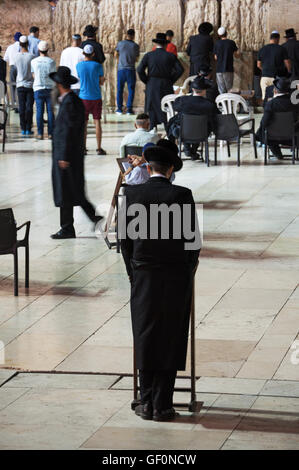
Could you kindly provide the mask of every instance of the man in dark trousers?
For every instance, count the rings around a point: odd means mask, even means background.
[[[285,78],[279,78],[274,81],[274,96],[271,100],[266,103],[264,110],[264,114],[259,128],[257,131],[256,136],[257,140],[263,142],[263,134],[264,130],[271,122],[273,118],[274,113],[293,112],[295,123],[299,116],[299,107],[291,102],[290,95],[290,81]],[[278,142],[277,141],[269,142],[269,147],[272,152],[273,156],[281,160],[283,156],[279,145],[291,145],[291,142],[282,141]]]
[[[182,114],[204,115],[208,115],[208,124],[209,132],[212,132],[215,128],[216,115],[218,112],[216,104],[206,98],[206,91],[211,88],[210,80],[198,76],[191,84],[192,91],[192,95],[178,97],[173,104],[173,109],[178,113],[172,118],[171,118],[168,124],[168,137],[172,136],[175,138],[179,138],[179,127]],[[188,142],[184,142],[184,151],[185,155],[191,157],[192,160],[196,160],[199,158],[197,152],[198,144],[189,144]]]
[[[213,32],[213,27],[211,23],[205,22],[199,26],[198,30],[199,34],[191,36],[189,40],[188,46],[186,51],[188,56],[190,56],[190,76],[198,74],[200,70],[204,67],[210,67],[211,63],[211,54],[212,54],[214,45],[212,37],[210,34]]]
[[[156,38],[152,40],[156,45],[156,49],[145,54],[137,69],[138,75],[142,82],[146,84],[145,111],[150,117],[150,125],[151,129],[162,123],[167,124],[167,116],[161,109],[161,101],[164,96],[174,93],[173,88],[174,83],[178,80],[183,73],[184,69],[175,55],[165,50],[168,43],[165,33],[157,33]]]
[[[179,171],[183,164],[177,153],[177,147],[170,143],[176,150],[162,146],[154,146],[145,150],[144,155],[147,162],[150,178],[145,184],[125,187],[126,204],[127,214],[132,204],[136,207],[141,207],[145,219],[139,220],[140,235],[131,234],[130,223],[135,223],[130,215],[126,220],[126,238],[122,237],[121,243],[122,253],[131,283],[131,310],[136,362],[139,372],[141,403],[135,410],[136,414],[144,419],[162,421],[175,419],[176,415],[173,405],[173,393],[177,370],[185,370],[193,279],[200,249],[200,238],[192,192],[188,188],[172,185],[169,179],[173,171]],[[168,217],[163,214],[156,220],[151,211],[164,210],[168,211]],[[191,217],[185,220],[183,207],[187,207]],[[189,229],[192,233],[189,238],[192,243],[188,246],[186,234]],[[164,228],[169,229],[169,237],[165,236]],[[174,210],[173,217],[169,216]],[[121,214],[121,219],[125,216]]]
[[[285,31],[285,36],[286,42],[281,46],[286,49],[288,57],[291,62],[291,80],[299,80],[299,41],[298,41],[296,36],[297,34],[293,28],[290,28]]]
[[[83,34],[87,39],[83,41],[80,47],[83,49],[85,45],[89,44],[93,46],[95,53],[95,55],[94,60],[100,63],[101,64],[103,64],[106,59],[103,50],[102,44],[96,41],[96,35],[98,28],[99,27],[95,27],[92,25],[87,25],[84,30]]]
[[[55,205],[60,208],[60,221],[61,229],[50,237],[54,239],[76,238],[74,227],[73,210],[73,206],[80,206],[95,225],[103,217],[95,215],[95,209],[86,198],[84,186],[84,152],[85,110],[82,101],[71,89],[71,85],[77,83],[78,79],[70,74],[70,68],[61,65],[56,72],[50,73],[50,78],[55,81],[60,95],[59,99],[60,105],[59,111],[55,121],[53,137],[53,146],[52,157],[53,161],[52,172],[52,179]]]

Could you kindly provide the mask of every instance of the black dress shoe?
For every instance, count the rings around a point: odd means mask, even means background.
[[[158,410],[154,410],[153,416],[153,420],[156,421],[168,421],[173,420],[180,415],[176,412],[174,408],[171,408],[171,409],[159,411]]]
[[[76,238],[76,236],[75,231],[71,232],[61,229],[56,233],[51,235],[51,238],[54,239],[65,239]]]
[[[135,409],[135,414],[145,420],[152,420],[153,416],[152,406],[151,403],[145,403],[147,404],[142,404],[138,405]]]

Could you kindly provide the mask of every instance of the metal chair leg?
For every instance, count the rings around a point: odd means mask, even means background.
[[[230,145],[229,141],[227,141],[227,146],[228,156],[230,159],[231,156]]]
[[[214,163],[216,167],[217,165],[217,139],[215,136],[214,147]]]
[[[18,296],[18,252],[16,247],[14,254],[14,296]]]
[[[268,147],[267,142],[265,142],[264,155],[264,165],[267,165],[268,161],[267,163],[267,153]]]
[[[208,167],[210,166],[209,157],[209,147],[208,142],[207,140],[205,144],[205,148],[206,162]]]
[[[256,140],[255,133],[252,134],[253,138],[253,143],[254,149],[255,159],[259,158],[258,157],[257,151]]]
[[[29,288],[29,247],[28,244],[25,248],[25,288]]]
[[[238,148],[237,155],[237,164],[239,168],[240,164],[240,137],[238,137],[238,141],[237,144]]]

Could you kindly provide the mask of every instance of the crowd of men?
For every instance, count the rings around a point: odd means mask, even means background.
[[[190,213],[187,227],[167,239],[161,234],[161,218],[156,237],[151,238],[151,219],[147,225],[147,236],[121,238],[122,253],[131,285],[131,308],[135,351],[140,383],[140,403],[134,412],[143,419],[161,421],[176,419],[176,413],[173,407],[173,394],[177,370],[185,370],[193,280],[201,247],[195,243],[198,233],[195,205],[191,190],[172,184],[175,175],[183,166],[176,143],[182,114],[207,115],[209,132],[215,131],[217,110],[215,99],[219,93],[225,93],[232,88],[234,77],[234,58],[240,57],[240,51],[223,26],[218,29],[218,40],[214,43],[212,36],[213,26],[206,22],[199,25],[198,34],[190,38],[187,49],[190,58],[191,94],[176,98],[174,109],[177,113],[169,123],[161,107],[161,100],[165,95],[173,93],[173,85],[185,72],[173,43],[174,32],[169,30],[165,33],[157,33],[153,41],[153,49],[144,55],[137,68],[137,74],[145,86],[145,112],[137,115],[134,131],[123,138],[120,148],[120,157],[125,156],[125,145],[136,145],[142,148],[142,156],[129,157],[130,166],[124,173],[125,192],[128,207],[140,204],[146,209],[163,204],[168,206],[189,207]],[[9,46],[0,62],[0,78],[5,82],[7,62],[10,67],[13,105],[20,115],[21,135],[27,137],[32,135],[33,104],[35,100],[38,138],[44,139],[44,106],[46,105],[48,117],[48,137],[53,140],[53,159],[52,176],[55,205],[60,208],[60,230],[52,235],[52,239],[70,239],[76,237],[72,207],[80,206],[95,225],[102,219],[86,196],[84,184],[84,156],[86,152],[87,121],[91,113],[95,123],[98,156],[107,154],[101,145],[102,86],[105,80],[103,64],[105,57],[102,46],[96,39],[97,28],[87,24],[83,34],[86,39],[82,42],[80,34],[72,35],[72,44],[62,52],[59,68],[49,56],[49,43],[39,39],[39,29],[33,26],[27,36],[18,32],[14,35],[14,43]],[[280,35],[276,30],[271,33],[270,42],[259,51],[257,65],[261,72],[261,86],[264,98],[274,97],[265,103],[265,111],[257,137],[263,142],[263,128],[269,124],[275,112],[292,111],[297,117],[299,108],[290,99],[290,80],[299,79],[299,46],[294,29],[288,29],[285,36],[288,41],[280,47]],[[117,92],[117,114],[132,114],[136,81],[136,64],[140,53],[134,30],[129,29],[124,40],[116,44],[115,55],[118,59]],[[197,160],[197,146],[185,142],[185,154]],[[168,139],[160,139],[156,129],[158,124],[165,124]],[[276,158],[282,158],[279,142],[269,143]],[[123,103],[123,92],[126,83],[129,91],[125,109]],[[59,109],[54,122],[55,93],[58,95]],[[185,223],[182,210],[176,227],[182,227]],[[213,59],[216,63],[216,81],[212,80]],[[126,214],[126,228],[132,222],[129,210]],[[186,249],[186,245],[191,242],[192,248]]]

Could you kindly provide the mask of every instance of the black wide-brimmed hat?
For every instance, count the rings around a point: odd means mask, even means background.
[[[163,165],[163,164],[169,166],[173,166],[175,172],[179,171],[183,165],[182,161],[178,155],[178,153],[171,148],[166,144],[161,142],[161,140],[166,140],[161,138],[159,145],[153,146],[146,149],[144,153],[144,158],[148,163],[153,162],[157,162]]]
[[[291,91],[290,88],[290,81],[289,79],[284,77],[282,77],[275,79],[273,82],[274,87],[282,93],[288,93]]]
[[[210,81],[206,79],[202,76],[197,76],[191,83],[191,88],[197,90],[206,90],[210,88],[212,86]]]
[[[296,36],[297,32],[295,32],[294,28],[290,28],[285,30],[285,36],[283,37],[288,38],[292,38]]]
[[[84,31],[83,34],[84,36],[89,37],[93,37],[96,33],[98,29],[98,27],[96,27],[90,24],[86,26]]]
[[[200,24],[198,29],[199,33],[207,35],[211,34],[211,33],[213,30],[214,29],[212,24],[208,22],[204,22]]]
[[[204,77],[208,76],[212,72],[212,68],[208,65],[202,65],[200,68],[199,74]]]
[[[164,33],[157,33],[155,39],[152,39],[152,42],[163,45],[168,44],[169,42],[166,38],[166,34]]]
[[[69,86],[78,82],[77,78],[71,75],[71,71],[68,67],[64,66],[59,66],[56,72],[53,72],[49,74],[49,76],[54,82]]]

